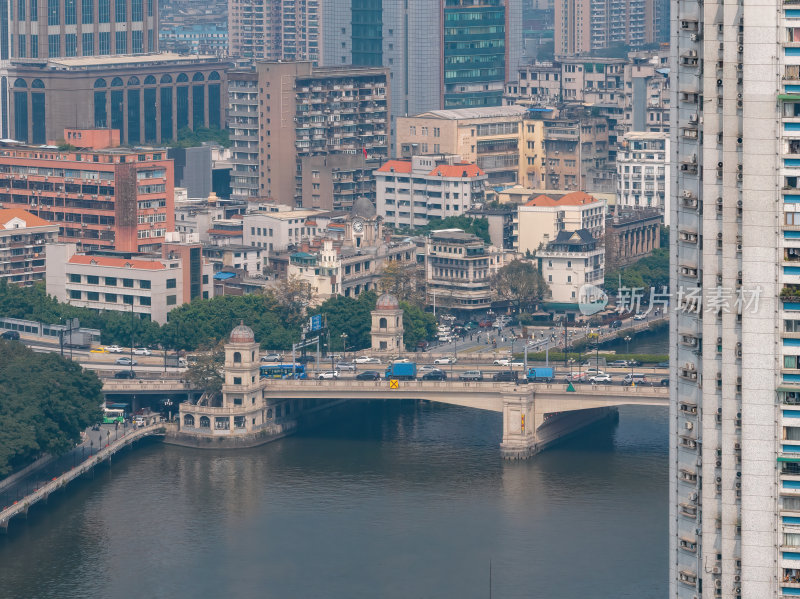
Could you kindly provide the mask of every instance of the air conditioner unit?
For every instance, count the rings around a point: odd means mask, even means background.
[[[738,174],[737,172],[737,181],[740,181],[740,183],[743,179],[743,173],[739,172]]]
[[[712,568],[712,573],[715,574],[720,574],[721,572],[721,568],[718,566],[716,566]]]
[[[717,476],[715,480],[717,483],[721,483],[722,481],[722,480],[721,476]]]
[[[719,589],[721,589],[722,585],[722,581],[720,579],[716,579],[714,582],[714,586]]]
[[[720,468],[722,464],[722,461],[720,460],[716,460],[715,465],[718,468]]]
[[[737,443],[734,444],[734,450],[736,451],[740,451],[741,449],[741,444],[737,442]]]

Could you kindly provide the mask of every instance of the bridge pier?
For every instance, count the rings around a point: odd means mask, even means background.
[[[526,459],[540,451],[536,441],[536,429],[542,423],[537,421],[534,408],[534,401],[533,392],[524,394],[511,394],[503,396],[503,437],[500,448],[502,457],[506,459]]]

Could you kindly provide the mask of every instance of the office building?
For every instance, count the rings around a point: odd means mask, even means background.
[[[4,41],[0,54],[2,60],[30,60],[34,62],[55,58],[72,57],[85,57],[152,53],[158,51],[158,0],[152,0],[62,0],[49,0],[45,2],[20,0],[8,3],[6,16],[0,24],[0,35]]]
[[[110,135],[108,130],[67,130],[62,134],[68,143],[80,145],[81,149],[60,150],[52,147],[27,146],[12,142],[0,142],[0,207],[25,209],[46,221],[59,226],[59,241],[75,243],[80,250],[105,249],[133,252],[157,250],[164,241],[165,233],[174,229],[173,165],[162,150],[105,147],[99,140]]]
[[[386,69],[378,67],[314,67],[311,62],[259,62],[256,67],[259,95],[259,109],[264,115],[259,121],[259,194],[285,204],[307,209],[350,210],[357,199],[364,198],[375,204],[374,170],[388,158],[388,74]]]
[[[181,56],[173,54],[147,54],[149,55],[50,59],[45,62],[17,61],[0,74],[0,88],[9,91],[0,95],[0,122],[3,138],[40,144],[60,140],[65,128],[111,128],[120,130],[120,142],[124,145],[157,144],[177,139],[180,129],[206,127],[223,128],[227,104],[225,74],[228,63],[210,56]]]
[[[375,172],[377,191],[377,214],[394,227],[414,227],[427,225],[430,219],[442,219],[452,216],[464,216],[475,204],[482,204],[485,199],[485,184],[487,177],[476,165],[464,162],[457,156],[415,156],[410,161],[390,160]]]
[[[45,276],[45,244],[57,242],[58,226],[48,222],[22,209],[0,209],[0,279],[22,285],[31,285],[35,282],[43,280]]]
[[[400,117],[444,108],[462,108],[501,105],[504,81],[512,78],[521,61],[522,49],[522,0],[329,0],[323,3],[323,65],[359,65],[388,67],[390,72],[392,124]]]
[[[673,3],[672,66],[672,103],[675,122],[671,128],[670,150],[673,167],[671,310],[670,505],[669,596],[674,598],[719,597],[724,599],[797,596],[800,567],[797,519],[800,514],[800,449],[796,416],[800,395],[798,269],[800,147],[798,129],[800,104],[800,58],[794,39],[800,27],[800,11],[777,2],[722,4],[712,10],[701,2]]]
[[[665,215],[665,224],[669,226],[669,195],[667,185],[670,176],[669,151],[669,140],[666,134],[646,132],[632,132],[625,135],[617,152],[616,166],[617,176],[617,206],[632,208],[656,208]]]
[[[310,61],[316,64],[320,62],[320,15],[322,0],[230,0],[228,14],[228,39],[230,56],[273,61]]]

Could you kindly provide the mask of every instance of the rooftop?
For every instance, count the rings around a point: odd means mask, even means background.
[[[447,164],[438,165],[434,169],[427,173],[428,176],[435,176],[451,178],[474,177],[478,177],[486,174],[475,164],[466,162],[462,162],[451,165]],[[377,172],[386,173],[395,172],[393,173],[412,174],[412,161],[394,160],[389,160],[378,169]]]
[[[52,58],[48,59],[46,63],[49,67],[61,68],[99,67],[117,65],[129,66],[153,64],[161,64],[170,62],[191,63],[210,61],[220,61],[215,55],[183,55],[174,53],[165,52],[161,53],[130,55],[119,55]]]
[[[287,211],[278,211],[274,212],[266,211],[255,211],[247,213],[247,216],[260,216],[272,218],[278,220],[307,219],[313,217],[317,217],[327,212],[323,210],[289,210]]]
[[[590,204],[598,202],[596,198],[582,191],[577,191],[558,195],[559,194],[541,195],[533,198],[524,205],[530,207],[544,207],[567,206],[578,206]]]
[[[57,226],[57,223],[51,223],[22,209],[16,208],[10,208],[8,209],[0,209],[0,229],[9,230],[19,229],[28,227]],[[19,225],[19,221],[22,221],[22,226]]]
[[[145,260],[137,259],[117,258],[105,256],[96,256],[90,255],[76,254],[69,258],[69,264],[93,265],[118,268],[127,268],[145,270],[164,270],[166,267],[162,262],[154,260]]]
[[[436,118],[450,120],[485,118],[507,117],[520,116],[527,112],[527,107],[512,105],[510,106],[488,107],[429,111],[416,115],[412,118]]]

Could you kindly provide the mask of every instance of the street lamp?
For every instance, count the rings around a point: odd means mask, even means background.
[[[348,336],[346,332],[343,332],[340,336],[342,340],[343,354],[343,359],[345,362],[347,358],[346,355],[346,343]]]
[[[626,343],[626,353],[628,357],[630,359],[629,344],[632,338],[628,335],[624,336],[624,340]],[[628,359],[631,367],[631,375],[633,371],[633,367],[632,360]]]

